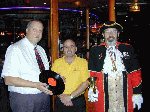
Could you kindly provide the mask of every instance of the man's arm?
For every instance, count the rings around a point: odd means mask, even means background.
[[[84,82],[81,84],[80,84],[78,88],[69,95],[70,94],[63,94],[59,95],[59,97],[62,103],[67,106],[72,106],[73,104],[71,100],[72,99],[76,97],[77,97],[83,93],[81,92],[84,92],[88,86],[90,84],[88,83],[90,82],[86,81]]]
[[[71,97],[73,98],[78,97],[81,93],[82,95],[82,91],[83,93],[89,85],[89,81],[87,79],[86,81],[80,84],[77,89],[70,94]]]
[[[25,87],[36,88],[45,93],[48,94],[52,95],[52,92],[50,91],[46,88],[47,84],[39,82],[34,82],[27,80],[21,79],[23,78],[9,76],[5,76],[4,78],[6,86],[7,85],[9,85],[19,87]]]

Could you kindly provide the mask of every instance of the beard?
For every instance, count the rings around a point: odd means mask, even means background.
[[[106,41],[108,45],[113,46],[115,45],[117,40],[116,39],[114,36],[110,36],[106,39],[108,40]]]
[[[115,39],[115,37],[113,36],[109,36],[107,39],[108,42],[113,42]]]

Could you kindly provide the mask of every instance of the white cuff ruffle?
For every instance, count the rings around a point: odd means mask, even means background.
[[[142,102],[143,104],[143,98],[141,94],[135,94],[132,96],[133,108],[136,108],[136,104],[138,107],[138,111],[141,107]]]
[[[99,92],[96,87],[96,93],[93,92],[93,88],[91,86],[88,91],[88,101],[93,102],[99,101],[98,100],[98,94]]]

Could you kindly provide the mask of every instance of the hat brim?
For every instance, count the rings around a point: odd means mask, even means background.
[[[120,32],[124,31],[123,30],[123,28],[120,24],[116,23],[111,24],[110,25],[108,24],[104,24],[100,29],[101,34],[103,32],[107,29],[110,28],[115,28]]]

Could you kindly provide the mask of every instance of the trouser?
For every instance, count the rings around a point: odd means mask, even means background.
[[[73,106],[65,106],[61,101],[58,96],[57,98],[56,96],[55,101],[55,105],[54,112],[86,112],[86,103],[84,95],[81,95],[77,97],[73,99],[72,98]]]
[[[0,112],[9,112],[10,110],[9,102],[8,95],[7,87],[4,83],[3,77],[2,79],[0,76]]]
[[[14,92],[10,92],[9,96],[11,109],[12,109],[12,112],[50,112],[50,96],[44,93],[34,94],[22,94]]]

